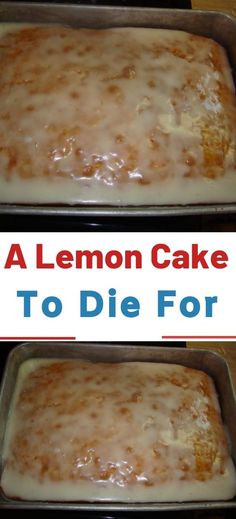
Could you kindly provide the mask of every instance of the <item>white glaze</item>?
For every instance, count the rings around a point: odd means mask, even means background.
[[[212,381],[204,373],[179,366],[153,363],[93,364],[81,361],[56,361],[35,360],[24,363],[20,368],[6,432],[3,456],[4,465],[1,483],[5,495],[32,500],[78,500],[93,501],[97,500],[146,501],[176,501],[229,499],[234,496],[236,488],[235,469],[227,451],[226,436],[220,419],[218,402]],[[28,442],[27,447],[23,444],[25,438]]]
[[[235,201],[236,193],[236,126],[236,108],[233,83],[224,50],[212,40],[183,32],[157,29],[126,28],[98,31],[43,28],[47,33],[33,45],[25,47],[24,56],[16,57],[5,68],[0,80],[0,171],[0,198],[1,202],[34,203],[76,203],[121,205],[178,204]],[[16,32],[15,25],[11,31],[5,24],[2,32]],[[4,59],[6,49],[0,48],[0,59]],[[11,41],[6,41],[9,50]]]

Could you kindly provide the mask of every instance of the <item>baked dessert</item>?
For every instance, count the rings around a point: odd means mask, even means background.
[[[213,381],[203,372],[178,365],[139,362],[109,363],[95,363],[79,360],[37,360],[27,361],[21,365],[7,426],[3,456],[3,470],[0,485],[7,496],[30,500],[89,501],[105,501],[140,502],[214,500],[229,499],[234,496],[236,488],[235,470],[229,455],[226,438]]]
[[[214,202],[231,202],[236,200],[236,104],[230,67],[223,48],[213,40],[181,31],[141,28],[115,28],[103,30],[76,29],[53,26],[4,26],[0,40],[0,201],[11,203],[38,203],[140,205],[180,204]]]

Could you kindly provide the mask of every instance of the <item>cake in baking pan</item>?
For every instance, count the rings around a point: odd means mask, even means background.
[[[11,26],[3,25],[0,40],[0,201],[11,203],[36,203],[143,205],[231,202],[236,200],[236,104],[232,77],[225,51],[214,40],[180,31],[143,28],[75,29],[56,26]]]
[[[214,384],[206,373],[180,365],[142,362],[106,363],[94,363],[82,360],[47,360],[33,359],[23,363],[20,368],[6,428],[3,456],[1,486],[5,496],[28,500],[71,501],[170,502],[178,501],[225,500],[233,497],[236,490],[235,470],[230,456]]]

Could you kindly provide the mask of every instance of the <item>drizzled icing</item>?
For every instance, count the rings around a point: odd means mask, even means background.
[[[137,28],[119,28],[103,30],[72,29],[60,27],[27,27],[16,30],[4,27],[0,43],[0,56],[2,71],[0,79],[0,184],[2,201],[48,202],[52,201],[72,203],[83,202],[124,204],[169,203],[227,200],[234,199],[236,180],[236,106],[229,66],[223,49],[213,40],[179,31]]]
[[[15,394],[8,423],[4,451],[4,465],[1,483],[3,490],[7,495],[30,499],[89,500],[103,499],[107,500],[140,501],[223,499],[233,497],[236,487],[235,471],[229,456],[225,434],[221,420],[218,402],[212,381],[205,373],[182,366],[150,363],[94,364],[83,361],[36,361],[25,362],[20,370]]]

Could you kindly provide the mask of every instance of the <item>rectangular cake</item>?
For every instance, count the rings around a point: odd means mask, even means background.
[[[22,26],[2,24],[0,35],[0,203],[147,205],[229,202],[236,202],[236,101],[230,66],[223,48],[211,39],[181,31],[143,28],[75,29],[58,26]]]
[[[94,363],[83,360],[47,360],[33,359],[24,362],[20,368],[10,409],[4,442],[1,487],[7,497],[29,500],[69,501],[171,502],[175,501],[224,500],[232,498],[236,492],[236,481],[235,470],[230,455],[215,388],[212,380],[206,373],[180,365],[144,362],[104,363]]]

